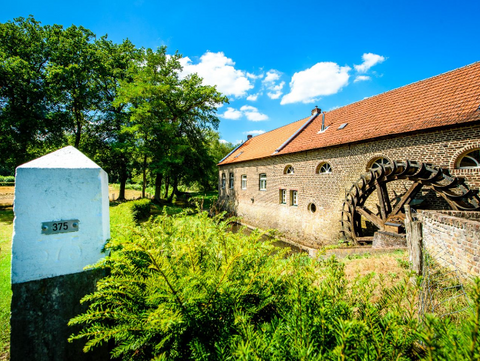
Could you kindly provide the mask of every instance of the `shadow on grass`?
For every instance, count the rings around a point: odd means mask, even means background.
[[[7,206],[5,207],[0,207],[0,223],[4,223],[8,225],[11,225],[13,222],[14,215],[12,206]]]

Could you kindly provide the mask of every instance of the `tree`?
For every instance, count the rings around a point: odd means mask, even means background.
[[[136,62],[140,60],[140,52],[128,39],[119,44],[114,43],[105,36],[95,42],[96,57],[100,60],[98,65],[96,77],[96,87],[101,102],[96,105],[101,111],[95,122],[87,123],[86,137],[82,143],[82,148],[87,150],[102,167],[108,172],[111,181],[120,183],[120,189],[118,199],[124,200],[126,183],[131,174],[135,164],[134,160],[135,140],[129,129],[130,117],[126,104],[122,103],[114,104],[120,85],[121,81],[131,81],[131,70]]]
[[[178,73],[181,68],[179,61],[180,55],[167,56],[165,46],[156,50],[145,49],[142,63],[137,64],[131,81],[124,81],[115,104],[127,104],[131,115],[130,131],[136,136],[137,147],[142,157],[143,169],[144,191],[147,168],[155,175],[156,196],[158,200],[163,177],[171,178],[173,186],[172,198],[176,191],[181,175],[180,170],[189,146],[199,150],[204,142],[204,129],[216,129],[219,121],[215,114],[217,105],[229,101],[217,91],[215,87],[202,85],[202,79],[194,74],[181,80]]]
[[[14,168],[40,153],[42,149],[58,145],[58,129],[49,117],[50,105],[48,101],[45,87],[46,69],[51,56],[51,52],[46,43],[46,31],[31,15],[28,19],[19,18],[0,25],[0,163],[12,173]]]

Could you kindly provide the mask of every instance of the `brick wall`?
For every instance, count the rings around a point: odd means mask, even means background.
[[[461,271],[468,274],[480,276],[480,212],[442,211],[421,211],[420,218],[423,224],[423,237],[424,247],[433,255],[442,255],[442,257],[435,257],[439,263],[446,267],[450,267],[454,265]]]
[[[475,148],[480,148],[480,125],[472,125],[459,128],[400,136],[393,138],[302,152],[219,166],[219,180],[222,173],[226,174],[226,186],[224,190],[219,183],[219,198],[229,204],[230,210],[242,217],[244,222],[262,228],[276,228],[294,241],[309,247],[319,247],[324,244],[337,241],[339,237],[341,207],[345,196],[345,192],[366,170],[373,158],[384,157],[390,160],[412,160],[431,163],[437,166],[450,169],[452,175],[466,177],[469,185],[474,188],[480,188],[480,170],[463,170],[455,169],[456,161],[466,152]],[[315,174],[316,168],[321,162],[328,162],[332,167],[332,174]],[[268,177],[266,190],[259,190],[259,176],[263,172]],[[435,206],[435,194],[429,194],[429,205],[442,209],[445,205],[441,199],[437,197],[439,206]],[[287,204],[279,204],[279,189],[287,189]],[[290,195],[292,190],[298,191],[298,206],[290,206]],[[247,189],[241,189],[241,175],[247,175]],[[289,165],[294,166],[294,174],[284,174],[284,168]],[[234,185],[231,190],[228,183],[230,171],[234,173]],[[391,190],[396,188],[400,190],[406,188],[401,184],[390,186]],[[313,214],[309,209],[309,204],[315,204],[316,210]]]

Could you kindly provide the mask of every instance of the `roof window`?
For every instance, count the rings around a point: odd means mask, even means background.
[[[344,123],[340,125],[337,129],[338,130],[340,130],[344,128],[348,125],[348,123]]]

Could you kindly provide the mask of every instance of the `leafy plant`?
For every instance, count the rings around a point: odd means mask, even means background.
[[[255,232],[250,235],[226,232],[232,219],[223,220],[221,215],[211,219],[204,212],[188,216],[162,216],[139,227],[131,224],[116,234],[107,247],[112,255],[97,266],[109,269],[109,275],[98,283],[96,292],[83,298],[90,305],[87,312],[72,319],[70,324],[84,324],[83,330],[69,339],[86,339],[85,352],[105,342],[113,343],[112,356],[128,360],[395,360],[428,359],[478,359],[480,281],[473,292],[473,306],[469,320],[428,316],[424,322],[418,318],[418,301],[419,284],[411,283],[409,276],[388,288],[385,279],[370,274],[350,282],[345,277],[343,264],[333,257],[326,260],[314,260],[303,254],[284,257],[285,252],[276,248],[269,242],[260,242],[261,233]]]

